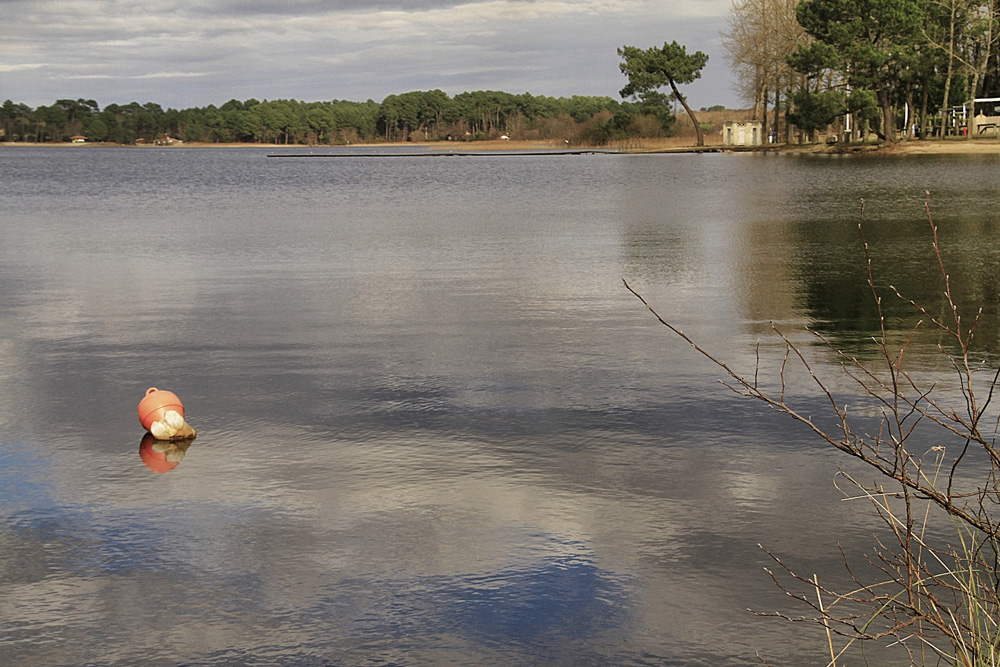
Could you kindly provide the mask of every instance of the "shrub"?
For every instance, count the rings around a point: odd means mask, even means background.
[[[991,369],[972,347],[982,310],[967,318],[956,306],[928,202],[925,206],[936,261],[933,271],[941,282],[944,308],[919,305],[889,286],[888,291],[911,305],[916,319],[908,336],[898,339],[886,328],[880,291],[876,286],[862,219],[859,228],[868,286],[879,320],[879,331],[870,341],[873,361],[861,361],[813,330],[816,341],[839,361],[841,370],[867,404],[875,406],[878,425],[872,430],[870,417],[854,414],[802,348],[771,323],[785,353],[768,385],[760,357],[750,374],[735,370],[660,315],[626,282],[625,287],[643,302],[659,321],[727,374],[727,387],[805,425],[815,438],[866,465],[878,474],[871,483],[841,471],[849,499],[867,501],[885,525],[887,540],[878,539],[867,562],[878,575],[869,580],[844,556],[853,585],[852,590],[831,590],[815,577],[801,576],[775,556],[775,583],[810,611],[804,619],[781,612],[764,615],[819,624],[827,634],[830,666],[853,647],[875,639],[888,639],[909,657],[909,664],[960,665],[964,667],[995,667],[1000,664],[1000,548],[1000,416],[986,417],[1000,381],[1000,369]],[[951,372],[923,377],[907,356],[918,329],[926,323],[941,340],[937,348]],[[796,407],[801,404],[786,390],[794,366],[804,370],[810,384],[830,408],[824,419],[815,419]],[[932,432],[932,446],[923,438],[914,438],[917,429]]]

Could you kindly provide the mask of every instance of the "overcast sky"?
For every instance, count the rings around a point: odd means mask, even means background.
[[[0,0],[0,97],[36,107],[62,99],[95,99],[102,108],[110,103],[151,102],[174,108],[220,105],[232,98],[380,101],[388,95],[417,90],[440,89],[451,95],[475,89],[550,96],[607,95],[616,98],[625,81],[615,48],[625,45],[650,47],[674,40],[711,57],[700,81],[684,88],[694,109],[718,104],[739,105],[718,40],[732,0]]]

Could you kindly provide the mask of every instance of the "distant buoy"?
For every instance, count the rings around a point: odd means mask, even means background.
[[[153,423],[161,420],[165,417],[168,410],[174,411],[184,417],[184,408],[179,398],[174,392],[159,390],[154,386],[147,390],[145,395],[138,405],[138,416],[143,428],[149,431]]]
[[[196,435],[195,431],[184,419],[184,408],[179,398],[172,392],[159,390],[155,387],[150,387],[138,406],[138,414],[141,425],[158,440],[178,440],[193,439]]]

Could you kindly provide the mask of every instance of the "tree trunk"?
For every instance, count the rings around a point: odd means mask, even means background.
[[[952,0],[951,5],[949,41],[947,56],[947,71],[945,80],[943,101],[942,104],[941,139],[947,135],[947,131],[949,116],[949,97],[951,84],[953,73],[953,66],[955,42],[955,0]]]
[[[913,91],[912,84],[908,84],[905,97],[905,125],[903,129],[903,139],[908,140],[912,138],[912,133],[911,129],[914,125],[914,120],[912,117],[914,113],[913,96]]]
[[[971,86],[970,101],[970,107],[968,117],[966,138],[971,139],[976,133],[975,104],[976,92],[978,86],[980,73],[977,68],[974,72]]]
[[[768,111],[768,90],[765,88],[762,95],[762,106],[763,110],[762,117],[762,142],[765,146],[768,144],[769,130],[767,113]],[[756,112],[753,120],[757,119]]]
[[[774,100],[774,109],[773,119],[774,130],[773,128],[774,143],[778,143],[779,124],[780,118],[780,85],[775,87]]]
[[[675,97],[681,103],[691,120],[695,129],[697,140],[697,146],[704,146],[704,139],[702,131],[697,119],[693,112],[688,105],[685,98],[680,94],[673,80],[671,78],[669,82]]]
[[[755,97],[753,111],[753,120],[759,120],[761,112],[763,108],[763,114],[766,118],[767,100],[767,90],[766,83],[759,83],[756,87],[755,92]],[[757,81],[762,82],[762,78],[758,72]]]
[[[927,82],[926,80],[921,87],[922,89],[920,132],[920,139],[922,140],[926,138],[928,129],[928,115],[929,94]]]
[[[886,143],[895,144],[897,139],[896,135],[895,120],[891,101],[887,90],[883,86],[877,92],[882,118],[882,129],[883,139]]]

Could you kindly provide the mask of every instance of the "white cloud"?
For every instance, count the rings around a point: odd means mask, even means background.
[[[0,63],[0,73],[7,72],[13,72],[37,69],[47,66],[47,63],[26,63],[10,65],[7,65]]]
[[[151,73],[129,77],[127,78],[140,79],[154,79],[177,78],[193,78],[211,76],[214,72],[182,72],[173,71],[169,72],[159,72]]]

